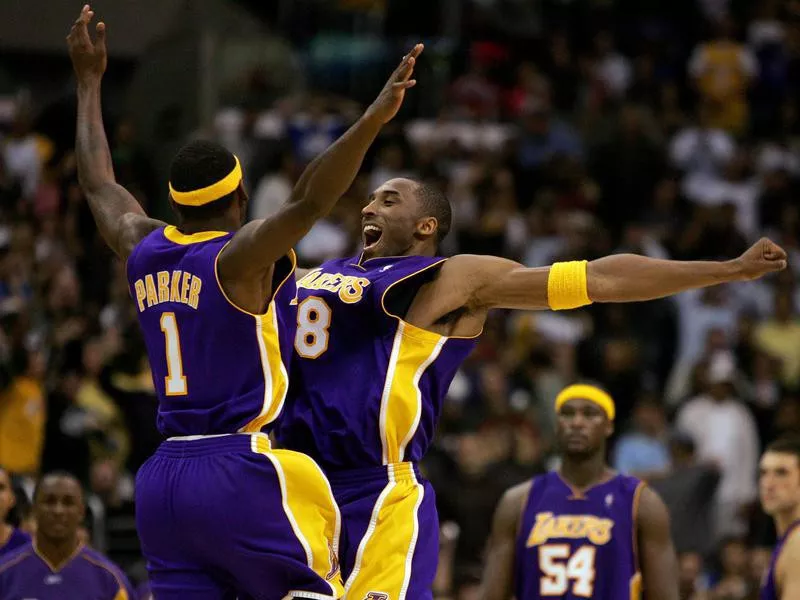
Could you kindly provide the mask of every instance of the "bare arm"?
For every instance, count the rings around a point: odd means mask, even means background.
[[[492,530],[488,544],[486,564],[484,570],[479,597],[482,600],[508,600],[513,597],[514,560],[515,546],[524,504],[529,496],[532,483],[527,482],[509,489],[504,495],[497,506],[493,519]]]
[[[645,593],[648,600],[679,600],[677,559],[670,534],[669,514],[666,507],[658,495],[648,486],[641,491],[638,510],[637,531],[639,546],[639,559]]]
[[[268,271],[274,262],[289,251],[311,228],[316,221],[328,213],[353,182],[360,168],[366,153],[385,123],[393,118],[401,106],[406,91],[416,83],[410,79],[416,59],[424,48],[419,43],[403,60],[389,79],[378,97],[361,118],[340,138],[306,168],[295,186],[289,199],[275,215],[267,219],[250,223],[239,231],[220,256],[219,271],[223,280],[236,280],[259,275]]]
[[[722,262],[665,260],[630,254],[613,255],[589,262],[587,266],[587,283],[589,299],[594,302],[627,302],[657,299],[684,291],[726,282],[753,279],[786,268],[786,254],[780,247],[763,238],[737,259]],[[548,285],[549,267],[527,268],[513,261],[491,256],[461,255],[452,258],[445,263],[436,282],[437,312],[441,312],[436,319],[465,305],[477,311],[493,308],[502,308],[536,310],[548,308]]]
[[[122,259],[127,258],[134,246],[148,233],[165,224],[157,220],[148,218],[138,201],[123,187],[116,183],[110,153],[102,119],[101,102],[101,81],[106,65],[105,25],[98,22],[96,42],[92,42],[87,27],[93,16],[92,11],[85,7],[74,24],[67,39],[71,57],[78,81],[77,93],[78,105],[76,136],[76,153],[78,178],[100,232],[109,247]]]
[[[800,532],[795,531],[786,541],[779,558],[776,567],[776,582],[778,589],[780,600],[792,600],[800,597],[800,571],[797,567],[800,563]]]

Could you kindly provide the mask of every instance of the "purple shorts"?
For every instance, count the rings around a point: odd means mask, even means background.
[[[341,597],[343,589],[335,551],[340,531],[339,513],[326,478],[314,461],[305,455],[285,450],[272,450],[265,434],[236,434],[226,436],[167,440],[137,473],[136,488],[137,526],[148,568],[152,592],[157,599],[216,600],[240,599],[279,600],[285,598],[332,599]]]
[[[434,491],[431,485],[421,478],[417,467],[411,463],[397,463],[388,466],[329,473],[330,482],[342,515],[342,533],[340,538],[339,553],[345,585],[345,599],[350,600],[430,600],[438,561],[439,530]]]

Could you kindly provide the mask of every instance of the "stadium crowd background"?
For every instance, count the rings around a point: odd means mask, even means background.
[[[790,269],[764,281],[736,284],[637,305],[605,305],[564,313],[495,313],[480,343],[451,386],[436,444],[423,467],[436,488],[442,523],[442,558],[437,596],[473,598],[493,509],[504,488],[554,466],[552,401],[561,387],[580,378],[594,380],[610,391],[618,405],[617,428],[609,456],[612,466],[649,479],[671,509],[683,599],[753,599],[774,539],[773,527],[757,507],[757,462],[762,447],[781,433],[800,430],[800,130],[800,1],[685,0],[676,2],[475,0],[460,3],[456,22],[448,11],[455,3],[344,1],[327,6],[307,0],[301,10],[259,16],[272,24],[254,54],[246,41],[229,41],[223,58],[238,76],[224,81],[210,122],[192,134],[216,137],[240,156],[250,190],[251,217],[265,217],[286,199],[302,167],[347,128],[412,41],[428,43],[407,108],[383,131],[352,190],[297,248],[303,266],[357,251],[361,205],[371,189],[395,175],[422,178],[448,190],[457,222],[442,251],[499,254],[532,266],[623,251],[680,259],[734,258],[761,235],[769,235],[790,253]],[[31,93],[30,73],[54,68],[67,83],[68,63],[33,60],[30,72],[0,58],[0,307],[0,462],[13,476],[20,501],[10,517],[29,527],[25,500],[38,474],[59,468],[75,473],[91,492],[87,537],[139,582],[144,576],[133,519],[134,473],[161,440],[155,428],[156,401],[122,268],[101,241],[77,182],[70,140],[75,114],[68,82],[55,103]],[[107,123],[117,177],[156,215],[166,215],[166,187],[153,136],[142,135],[124,100],[132,63],[111,61]],[[167,115],[158,126],[166,129],[180,114]],[[110,22],[109,47],[121,24]]]

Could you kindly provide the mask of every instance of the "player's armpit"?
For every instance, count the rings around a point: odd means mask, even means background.
[[[649,600],[679,600],[677,559],[670,533],[669,515],[666,507],[660,497],[650,487],[644,487],[641,492],[636,523],[639,551],[639,559],[645,596]]]
[[[800,531],[795,530],[788,538],[785,542],[777,562],[776,569],[776,580],[780,600],[792,600],[800,598],[800,571],[797,567],[800,563]]]
[[[529,495],[532,483],[530,481],[514,487],[505,492],[494,513],[492,528],[487,550],[487,558],[482,579],[479,597],[482,600],[508,600],[513,597],[514,561],[517,535],[524,505]]]
[[[148,217],[137,201],[125,188],[113,181],[109,181],[97,187],[85,190],[86,196],[101,234],[109,246],[122,260],[126,260],[136,245],[148,234],[154,230],[166,226],[164,222]]]

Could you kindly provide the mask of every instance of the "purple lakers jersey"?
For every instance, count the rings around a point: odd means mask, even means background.
[[[220,286],[216,270],[218,255],[234,234],[223,232],[205,232],[183,235],[173,226],[151,232],[136,247],[127,262],[127,277],[145,341],[155,386],[159,397],[158,428],[166,436],[204,435],[260,431],[271,423],[281,411],[288,386],[287,366],[295,327],[294,307],[290,305],[295,293],[293,252],[276,263],[273,278],[273,298],[264,314],[250,314],[231,303]]]
[[[132,589],[127,579],[117,567],[102,555],[82,545],[65,564],[53,566],[37,552],[33,544],[29,543],[3,558],[0,564],[0,598],[6,600],[134,600]]]
[[[7,554],[28,543],[31,541],[30,535],[16,528],[13,528],[11,534],[4,544],[0,548],[0,558]]]
[[[444,398],[457,369],[474,347],[476,339],[446,337],[413,326],[402,319],[420,286],[432,278],[445,259],[419,256],[370,259],[359,263],[357,258],[330,261],[309,273],[297,283],[297,321],[289,396],[284,413],[275,429],[278,440],[284,447],[308,454],[327,470],[353,469],[421,459],[432,440]]]
[[[589,598],[596,600],[639,600],[641,581],[636,553],[636,515],[638,499],[643,483],[632,477],[617,475],[579,495],[555,471],[535,478],[522,517],[515,555],[515,591],[517,600],[537,600],[551,598],[570,600]]]
[[[788,539],[800,526],[800,521],[795,521],[778,540],[772,554],[768,571],[762,587],[760,591],[760,600],[781,600],[776,579],[776,571],[777,563],[784,545]]]

